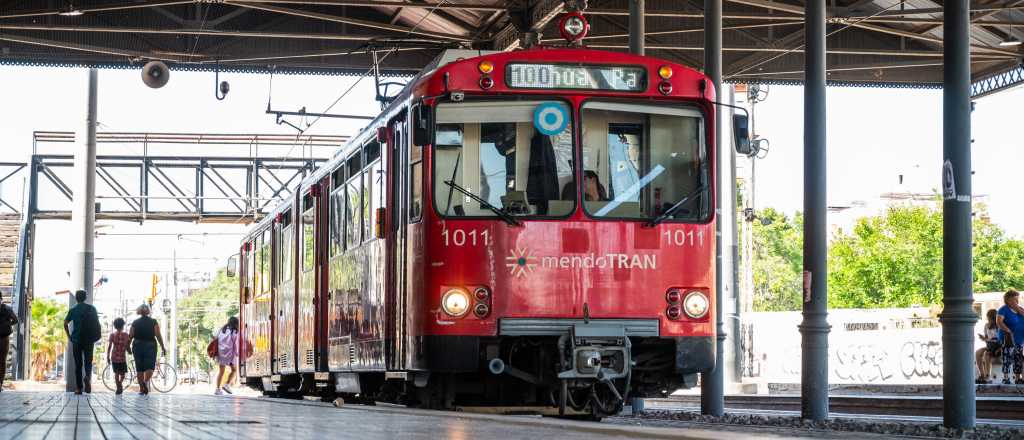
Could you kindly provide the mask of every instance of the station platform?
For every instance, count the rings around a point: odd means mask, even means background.
[[[0,394],[0,439],[183,439],[355,439],[526,439],[593,440],[639,438],[741,440],[759,438],[800,438],[757,430],[746,432],[726,432],[710,429],[683,429],[668,427],[635,426],[627,420],[616,423],[583,422],[531,416],[507,416],[407,409],[401,407],[350,405],[335,406],[330,403],[247,397],[178,394],[141,396],[132,393],[119,396],[107,393],[77,396],[62,392],[19,392],[5,391]]]

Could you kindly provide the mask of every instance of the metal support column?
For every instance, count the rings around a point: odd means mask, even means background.
[[[78,231],[79,237],[77,249],[71,268],[71,292],[69,296],[69,306],[75,305],[74,291],[81,289],[87,292],[87,302],[92,303],[94,270],[94,227],[96,210],[95,203],[97,95],[98,71],[94,68],[88,71],[88,96],[85,145],[75,153],[75,171],[77,184],[73,193],[72,230]],[[65,369],[66,391],[74,391],[75,383],[70,345],[65,353]]]
[[[629,37],[630,53],[638,55],[645,55],[645,0],[629,0]]]
[[[803,320],[799,327],[802,337],[801,388],[802,418],[818,421],[828,419],[828,334],[830,330],[827,320],[827,296],[826,143],[826,75],[825,0],[808,0],[805,5],[805,42],[804,131],[804,191],[803,296]]]
[[[714,305],[717,337],[715,348],[716,356],[715,369],[709,373],[703,374],[701,388],[701,413],[718,417],[724,414],[724,352],[726,336],[723,325],[722,302],[726,267],[723,267],[723,252],[725,248],[722,242],[722,217],[723,205],[722,200],[726,200],[719,190],[716,204],[719,215],[716,222],[716,280]],[[704,30],[705,40],[705,73],[711,80],[714,86],[716,100],[722,99],[721,86],[722,42],[722,0],[705,0]],[[724,164],[729,162],[720,147],[721,122],[721,108],[716,110],[714,143],[710,146],[717,155],[716,169],[721,170]]]
[[[949,0],[944,3],[944,41],[943,142],[943,295],[944,309],[939,318],[942,324],[944,425],[950,428],[971,429],[975,427],[976,410],[973,360],[975,315],[972,309],[973,300],[972,253],[971,127],[970,80],[971,76],[969,46],[970,41],[969,0]]]
[[[12,369],[12,375],[15,380],[25,380],[30,378],[31,362],[31,304],[29,300],[33,287],[32,269],[34,264],[34,216],[38,206],[38,187],[37,158],[33,153],[28,166],[28,186],[25,192],[27,201],[19,237],[19,244],[13,288],[12,304],[18,316],[19,323],[17,327],[13,346],[14,354]]]

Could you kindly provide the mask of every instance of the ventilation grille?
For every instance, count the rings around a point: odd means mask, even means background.
[[[356,359],[354,345],[350,344],[349,343],[348,349],[349,347],[349,359],[350,365],[355,365],[356,363]]]
[[[282,369],[286,369],[291,367],[291,365],[290,358],[288,353],[283,353],[279,358],[279,368]]]
[[[315,362],[314,350],[307,350],[305,354],[305,365],[309,366],[313,366]]]

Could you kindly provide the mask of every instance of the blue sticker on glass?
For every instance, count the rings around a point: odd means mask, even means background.
[[[542,134],[552,136],[560,134],[567,126],[569,122],[569,113],[567,108],[561,103],[549,102],[538,105],[535,110],[533,123],[536,129]]]

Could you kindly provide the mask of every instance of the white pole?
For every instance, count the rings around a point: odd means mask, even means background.
[[[98,73],[96,69],[90,69],[88,73],[88,98],[85,145],[74,152],[75,184],[73,195],[72,231],[79,231],[76,241],[76,251],[71,269],[71,291],[69,295],[69,306],[75,306],[74,292],[80,289],[87,291],[87,303],[93,303],[95,196],[97,93]],[[73,366],[74,362],[69,343],[65,353],[65,369],[66,391],[74,391],[75,383]]]
[[[171,301],[170,332],[170,358],[167,362],[176,369],[178,368],[178,332],[177,309],[178,294],[179,296],[178,277],[179,276],[176,261],[176,247],[180,239],[176,242],[173,254],[173,275]]]

